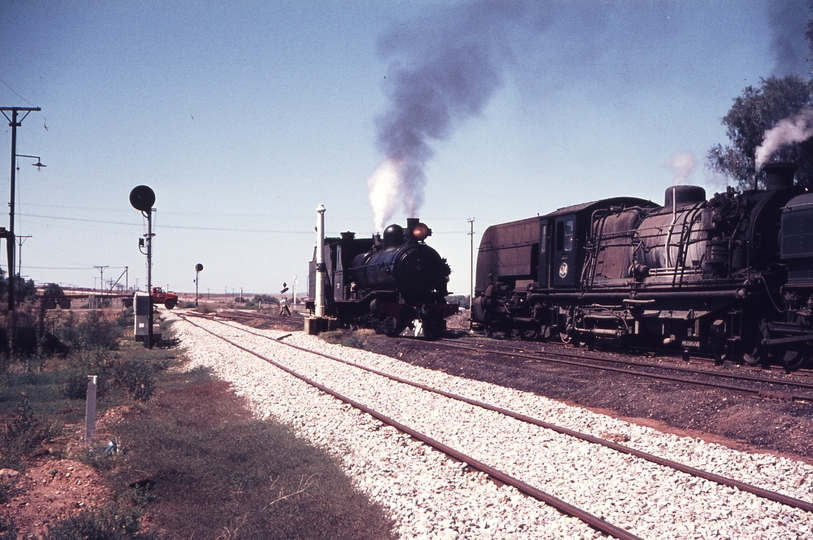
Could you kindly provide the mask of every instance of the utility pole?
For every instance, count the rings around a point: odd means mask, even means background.
[[[18,250],[18,263],[17,265],[19,274],[22,275],[22,246],[27,239],[32,238],[32,235],[17,235],[19,249]]]
[[[103,265],[105,266],[98,265],[94,265],[94,269],[95,268],[100,270],[100,292],[103,291],[104,287],[104,283],[103,276],[104,269],[109,267],[109,265]]]
[[[470,307],[469,305],[470,313],[470,321],[471,319],[471,311],[473,307],[474,274],[473,271],[473,238],[474,234],[473,225],[476,218],[470,218],[467,220],[470,226],[470,232],[466,234],[470,235]]]
[[[14,231],[15,211],[16,158],[17,128],[21,126],[23,120],[32,112],[38,112],[42,110],[38,107],[0,107],[0,110],[9,122],[9,126],[12,128],[11,145],[11,165],[9,214],[10,218],[7,236],[8,264],[9,293],[8,297],[9,311],[12,312],[12,340],[13,342],[14,328],[16,325],[14,289],[15,263],[15,235]],[[20,119],[19,115],[20,112],[26,113]]]

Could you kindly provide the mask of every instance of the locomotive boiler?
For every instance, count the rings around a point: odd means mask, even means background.
[[[324,275],[325,307],[326,314],[336,319],[339,325],[365,327],[392,336],[400,334],[408,327],[414,329],[418,323],[426,337],[438,337],[445,328],[445,318],[457,312],[458,307],[446,302],[448,278],[451,272],[449,265],[436,251],[424,242],[432,231],[416,218],[409,218],[406,228],[396,224],[389,225],[382,234],[369,238],[356,238],[354,232],[343,232],[339,238],[326,238],[323,247],[324,272],[318,272],[316,251],[310,264],[309,279],[309,300],[305,305],[313,311],[316,297],[316,279]]]
[[[558,338],[587,344],[610,343],[672,348],[686,353],[712,353],[719,362],[728,357],[754,364],[778,361],[791,370],[810,361],[813,330],[811,323],[811,293],[813,289],[813,195],[793,185],[794,165],[783,163],[766,164],[766,189],[737,192],[730,188],[707,201],[703,187],[678,185],[667,188],[663,206],[647,200],[626,197],[614,198],[563,208],[543,216],[492,226],[484,232],[479,249],[472,317],[472,328],[536,339]]]

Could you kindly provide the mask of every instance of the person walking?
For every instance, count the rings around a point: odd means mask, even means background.
[[[287,298],[284,296],[282,296],[280,302],[280,311],[279,315],[282,316],[290,316],[291,314],[288,304]]]

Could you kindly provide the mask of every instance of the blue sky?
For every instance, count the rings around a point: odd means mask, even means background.
[[[202,263],[201,292],[276,293],[284,280],[303,291],[314,244],[315,207],[325,204],[327,234],[348,230],[369,236],[375,229],[366,182],[386,156],[379,129],[394,116],[393,96],[399,94],[398,68],[414,74],[428,62],[454,69],[447,47],[485,47],[490,69],[466,71],[478,92],[476,103],[457,106],[439,137],[428,136],[424,142],[432,154],[422,163],[423,203],[415,213],[435,231],[429,242],[448,259],[453,270],[450,291],[469,293],[469,218],[474,218],[475,245],[486,226],[549,212],[559,207],[611,196],[638,196],[660,201],[676,175],[666,164],[673,155],[691,153],[697,164],[685,182],[704,186],[709,196],[726,185],[703,168],[705,152],[715,143],[728,143],[721,120],[744,87],[772,74],[809,73],[801,28],[807,14],[804,2],[792,2],[790,23],[777,22],[767,0],[502,2],[400,1],[87,1],[43,2],[6,0],[0,6],[0,106],[40,106],[18,128],[18,154],[40,155],[47,168],[38,172],[27,159],[19,159],[16,232],[29,237],[22,247],[22,273],[36,281],[98,287],[99,266],[106,266],[105,281],[129,268],[129,284],[146,282],[145,257],[138,252],[138,239],[146,231],[145,219],[128,203],[131,188],[146,183],[156,194],[153,282],[180,291],[194,291],[195,263]],[[10,129],[4,121],[0,147],[0,194],[9,195]],[[780,61],[772,44],[779,37],[799,47]],[[390,221],[405,223],[405,210],[399,205]]]

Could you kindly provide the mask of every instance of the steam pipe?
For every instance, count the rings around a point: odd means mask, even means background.
[[[326,208],[321,203],[316,210],[318,215],[316,227],[317,238],[316,255],[316,263],[315,304],[315,317],[325,317],[325,276],[326,270],[324,260],[324,215]]]

